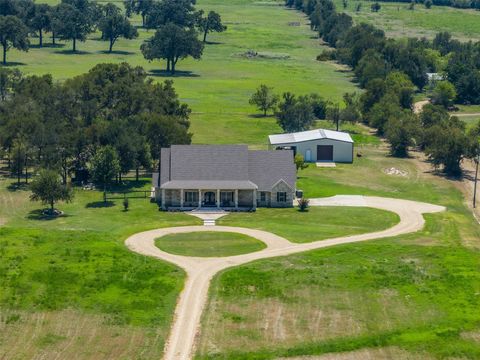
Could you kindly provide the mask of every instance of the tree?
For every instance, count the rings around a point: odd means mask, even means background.
[[[273,88],[269,87],[263,83],[251,97],[249,101],[250,105],[254,105],[263,112],[263,116],[266,117],[269,110],[274,111],[279,101],[279,96],[273,93]]]
[[[109,41],[109,51],[111,54],[114,45],[118,38],[123,37],[126,39],[132,39],[138,37],[138,32],[136,28],[130,23],[130,21],[121,14],[121,10],[114,4],[109,3],[103,7],[103,15],[99,23],[99,29],[102,33],[102,39]]]
[[[302,170],[308,168],[308,164],[306,163],[305,162],[304,157],[300,154],[296,154],[294,158],[294,161],[296,166],[297,172],[300,170]]]
[[[442,164],[445,172],[450,175],[458,175],[461,173],[461,169],[460,165],[462,160],[469,152],[469,142],[465,132],[465,124],[456,117],[451,117],[449,120],[440,124],[433,126],[426,130],[426,137],[430,139],[425,152],[436,168]]]
[[[55,23],[56,33],[61,40],[72,40],[72,50],[74,53],[77,49],[76,46],[76,42],[79,41],[85,42],[87,35],[93,31],[93,23],[90,11],[84,11],[66,2],[59,4],[55,16]]]
[[[381,5],[377,2],[375,2],[375,3],[371,5],[371,11],[373,12],[377,12],[381,9]]]
[[[7,63],[7,51],[12,47],[17,49],[21,51],[28,51],[29,47],[28,33],[28,29],[18,17],[10,15],[5,16],[0,16],[0,42],[3,48],[3,64],[6,65]]]
[[[223,32],[228,28],[222,24],[221,20],[221,16],[217,13],[211,10],[206,17],[201,16],[199,20],[199,24],[198,25],[203,34],[203,41],[205,44],[207,37],[208,33],[213,32]],[[200,14],[203,15],[203,10]]]
[[[154,2],[148,11],[145,23],[145,27],[151,29],[160,27],[171,23],[183,28],[188,28],[193,29],[198,24],[201,13],[195,11],[194,5],[197,0],[163,0],[158,2]]]
[[[21,80],[22,76],[21,72],[17,69],[0,68],[0,101],[4,101],[10,96],[14,89],[14,88],[18,83]]]
[[[55,213],[54,205],[59,201],[72,202],[74,194],[71,188],[65,185],[63,185],[60,177],[55,171],[49,170],[42,170],[36,178],[32,181],[31,188],[32,194],[29,198],[33,201],[41,201],[43,204],[50,205],[49,215],[54,215]]]
[[[446,80],[442,81],[438,81],[436,85],[432,92],[431,97],[433,103],[440,105],[447,109],[452,106],[457,95],[455,87],[451,82]]]
[[[307,130],[314,124],[315,117],[312,104],[308,96],[302,96],[298,97],[288,92],[283,94],[283,100],[279,106],[279,110],[276,114],[278,125],[286,132],[295,132]]]
[[[124,1],[126,12],[128,17],[130,17],[132,13],[140,14],[142,18],[142,27],[145,27],[146,17],[147,15],[151,10],[154,4],[154,0],[126,0]]]
[[[39,38],[39,47],[43,47],[43,32],[48,30],[51,26],[51,7],[47,4],[35,4],[33,17],[29,21],[29,26],[34,30],[38,32]]]
[[[396,116],[389,118],[386,124],[385,136],[390,144],[391,152],[392,155],[398,157],[404,157],[408,155],[408,148],[416,144],[416,137],[420,137],[421,131],[419,120],[410,110],[404,110]]]
[[[97,150],[96,154],[92,158],[90,166],[90,170],[92,177],[93,181],[98,184],[103,184],[104,193],[104,200],[106,203],[106,191],[107,185],[111,183],[112,179],[120,172],[120,163],[116,150],[111,146],[106,146]]]
[[[431,8],[433,4],[432,0],[425,0],[424,4],[425,8],[429,9]]]
[[[354,93],[344,93],[343,97],[346,107],[340,111],[340,121],[345,122],[354,123],[358,122],[362,119],[362,115],[360,111],[360,98],[357,93],[353,92]]]
[[[163,59],[167,60],[167,71],[175,74],[177,62],[190,56],[196,59],[200,59],[202,55],[204,46],[202,42],[198,40],[197,34],[194,29],[186,29],[172,23],[168,23],[158,29],[154,36],[141,45],[141,50],[146,60]]]
[[[10,170],[12,174],[17,176],[17,184],[20,185],[22,175],[25,168],[27,153],[25,142],[18,139],[14,143],[11,152],[10,156],[11,160]]]
[[[327,109],[327,116],[336,126],[336,131],[339,131],[341,116],[340,108],[338,103],[335,103]]]

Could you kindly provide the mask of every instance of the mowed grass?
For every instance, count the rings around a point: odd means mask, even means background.
[[[296,94],[317,93],[330,100],[341,101],[343,93],[353,91],[357,88],[351,83],[352,74],[340,69],[333,64],[316,61],[316,56],[324,49],[308,25],[308,20],[301,13],[286,9],[280,0],[261,1],[247,0],[234,0],[226,2],[219,0],[201,0],[196,3],[199,9],[218,11],[228,28],[227,32],[210,35],[201,61],[189,59],[179,62],[177,75],[173,78],[164,72],[165,61],[147,62],[139,50],[142,42],[154,34],[153,30],[139,29],[140,37],[134,40],[120,39],[114,48],[114,54],[105,53],[108,43],[100,40],[100,33],[92,34],[85,43],[78,43],[79,54],[71,54],[71,43],[62,43],[60,47],[31,48],[28,53],[10,50],[7,59],[13,64],[18,64],[19,69],[29,74],[52,74],[55,79],[62,80],[86,72],[96,64],[108,62],[116,63],[127,62],[134,66],[142,66],[155,81],[173,80],[181,99],[190,105],[193,112],[191,118],[194,143],[237,143],[266,147],[268,134],[281,132],[274,117],[258,118],[258,111],[248,103],[250,96],[261,83],[274,88],[277,93],[289,91]],[[244,54],[252,50],[261,53],[264,57],[248,58]],[[140,26],[140,17],[136,16],[133,21]],[[37,39],[32,38],[32,44],[36,43]],[[47,35],[45,42],[50,43]]]
[[[427,215],[425,228],[419,232],[388,239],[348,245],[268,260],[263,260],[227,270],[215,277],[210,293],[210,301],[202,321],[202,330],[197,355],[197,359],[275,359],[281,357],[315,355],[333,352],[337,353],[362,349],[393,346],[412,354],[422,354],[422,358],[457,358],[476,359],[480,357],[480,343],[475,335],[480,332],[480,271],[480,229],[470,211],[465,207],[462,195],[455,187],[455,181],[449,181],[431,173],[428,164],[416,164],[414,159],[395,159],[388,156],[386,148],[369,146],[361,149],[363,156],[356,159],[353,165],[341,165],[334,169],[311,167],[301,173],[298,187],[304,189],[307,197],[329,196],[337,194],[358,194],[388,196],[429,202],[447,206],[447,212]],[[393,167],[405,172],[405,176],[386,175],[385,170]],[[257,227],[251,222],[245,221],[244,226]],[[346,226],[357,219],[350,216]]]
[[[166,235],[155,240],[156,246],[162,250],[172,254],[197,257],[220,257],[237,255],[249,253],[264,249],[267,246],[261,241],[246,235],[229,232],[191,232],[193,233],[175,234]]]
[[[300,212],[297,208],[281,209],[257,209],[257,213],[234,213],[218,220],[219,225],[229,226],[248,227],[271,232],[283,237],[293,242],[302,243],[310,242],[343,236],[352,235],[383,230],[391,227],[398,223],[399,219],[396,214],[376,209],[355,207],[310,207],[307,212]]]
[[[434,6],[430,9],[426,9],[422,4],[416,4],[415,10],[408,10],[409,3],[382,2],[380,11],[377,13],[371,12],[371,2],[367,1],[349,1],[346,9],[344,9],[342,0],[335,0],[338,11],[343,11],[351,15],[356,23],[366,22],[374,25],[384,30],[389,37],[422,37],[433,38],[437,32],[447,31],[451,33],[457,38],[463,41],[474,40],[480,40],[480,12],[473,9],[459,9],[443,6]],[[356,11],[357,4],[361,4],[361,11]]]
[[[58,204],[58,208],[65,212],[64,217],[48,220],[39,215],[43,205],[28,201],[29,191],[25,190],[12,191],[11,180],[5,179],[0,182],[0,216],[6,224],[0,229],[0,314],[2,331],[0,337],[0,357],[11,358],[32,358],[43,352],[47,357],[60,351],[70,343],[77,344],[77,336],[84,336],[84,342],[92,346],[81,351],[88,353],[84,358],[94,358],[105,349],[111,349],[111,353],[129,358],[142,352],[153,358],[160,356],[170,326],[177,297],[182,288],[185,274],[181,269],[161,261],[134,254],[125,247],[124,240],[130,235],[143,230],[171,226],[199,225],[201,221],[187,215],[159,212],[156,204],[151,204],[148,199],[131,199],[129,212],[124,212],[120,200],[113,200],[104,206],[101,192],[76,190],[74,201],[70,204]],[[78,319],[78,326],[61,323],[59,314],[68,309],[72,311],[71,318]],[[53,333],[51,338],[59,340],[49,345],[39,338],[41,329]],[[38,343],[15,339],[14,335],[32,332],[32,339],[38,339]],[[52,322],[59,325],[52,328],[45,324],[41,325],[41,317],[52,318]],[[144,187],[145,182],[128,182],[121,188]],[[123,343],[124,352],[115,352],[113,344]],[[20,347],[14,357],[11,352],[14,344]],[[116,341],[108,336],[120,335]],[[98,336],[103,337],[103,341],[94,341]],[[85,324],[92,324],[89,332]],[[103,335],[94,335],[97,330]]]

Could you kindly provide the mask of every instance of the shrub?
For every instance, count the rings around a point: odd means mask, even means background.
[[[303,212],[308,211],[310,200],[305,198],[302,198],[298,200],[298,205],[299,211]]]

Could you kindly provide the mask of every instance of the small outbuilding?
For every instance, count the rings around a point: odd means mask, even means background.
[[[281,150],[289,149],[294,151],[294,154],[301,154],[306,162],[329,162],[352,163],[354,155],[354,141],[348,133],[322,129],[317,129],[308,131],[273,135],[269,136],[270,147],[274,149]]]

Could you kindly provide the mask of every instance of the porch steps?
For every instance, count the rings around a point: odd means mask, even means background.
[[[216,224],[216,223],[215,219],[204,219],[204,226],[215,226]]]

